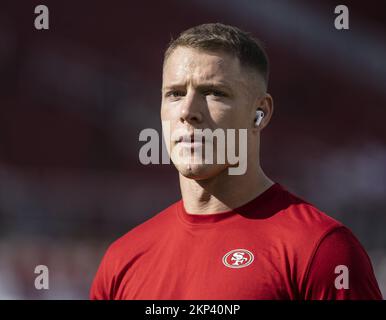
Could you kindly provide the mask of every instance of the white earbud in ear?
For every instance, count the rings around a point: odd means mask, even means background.
[[[256,127],[259,126],[264,116],[264,112],[261,110],[257,110],[256,113],[255,125]]]

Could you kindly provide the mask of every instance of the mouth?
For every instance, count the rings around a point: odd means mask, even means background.
[[[205,137],[201,134],[179,134],[173,139],[175,144],[188,145],[200,145],[205,143]]]
[[[192,149],[200,147],[205,143],[205,140],[203,136],[191,135],[181,135],[176,139],[175,144],[185,148],[190,148]]]

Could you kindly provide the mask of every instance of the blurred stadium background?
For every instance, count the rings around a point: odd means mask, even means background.
[[[270,92],[275,100],[274,118],[263,134],[262,157],[263,168],[271,177],[351,228],[370,254],[381,290],[386,295],[386,20],[386,3],[382,1],[345,1],[350,10],[350,31],[337,31],[334,27],[334,7],[342,2],[329,0],[321,1],[292,0],[288,1],[191,1],[119,1],[109,2],[83,1],[4,1],[0,1],[0,299],[87,299],[90,285],[104,251],[111,242],[179,198],[178,178],[173,167],[165,165],[144,166],[139,163],[138,152],[143,143],[138,141],[139,132],[146,127],[160,129],[159,115],[162,53],[171,36],[191,26],[206,22],[221,22],[236,25],[251,32],[265,43],[271,62]],[[34,6],[46,4],[50,11],[50,31],[37,31],[34,27]],[[50,272],[50,290],[34,289],[34,267],[39,264],[48,265]]]

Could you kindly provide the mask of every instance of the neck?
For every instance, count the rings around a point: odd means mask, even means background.
[[[222,171],[220,174],[212,178],[204,180],[197,180],[186,178],[180,174],[180,186],[185,209],[188,213],[195,214],[212,214],[231,210],[245,204],[254,199],[275,183],[264,174],[259,164],[252,170],[247,170],[246,174],[242,175],[229,175],[227,170]]]

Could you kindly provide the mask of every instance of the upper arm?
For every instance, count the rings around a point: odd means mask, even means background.
[[[340,227],[332,230],[320,240],[310,259],[302,288],[302,297],[305,299],[329,299],[333,300],[354,299],[383,299],[377,283],[369,257],[362,246],[352,233],[346,227]]]

